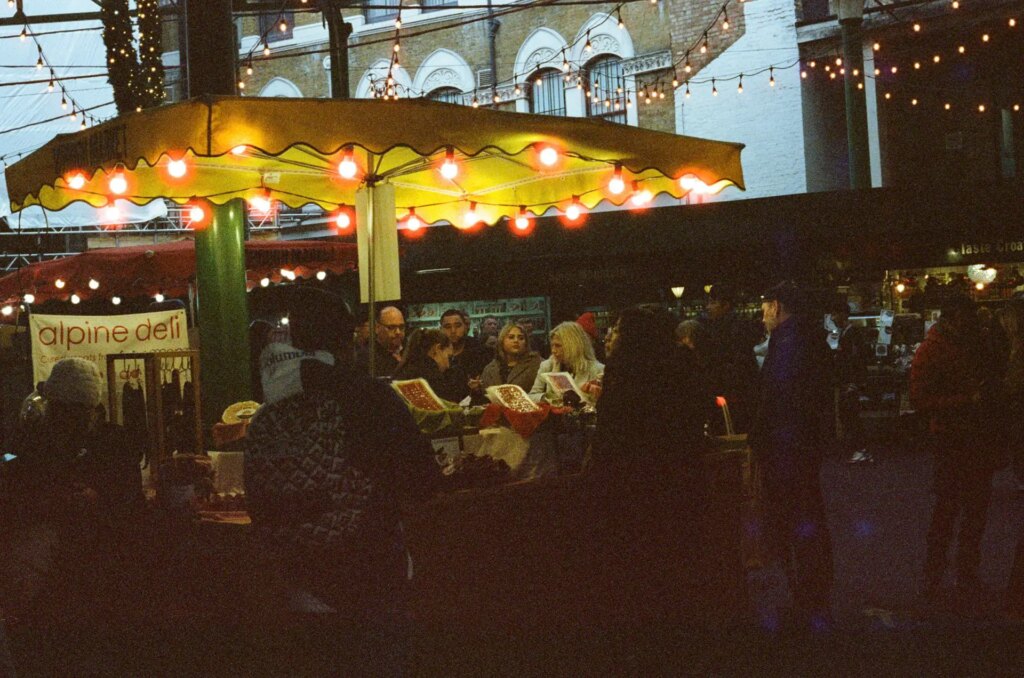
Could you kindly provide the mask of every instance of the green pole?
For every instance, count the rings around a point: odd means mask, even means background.
[[[210,225],[196,233],[196,262],[198,297],[198,321],[200,340],[201,385],[203,422],[208,427],[219,421],[224,409],[230,404],[251,398],[250,353],[248,337],[249,316],[247,304],[244,243],[245,209],[243,200],[235,199],[221,206],[212,206]]]
[[[845,101],[849,157],[850,188],[863,189],[872,188],[868,141],[868,133],[865,89],[858,88],[857,84],[865,82],[862,40],[862,18],[840,19],[843,52]]]

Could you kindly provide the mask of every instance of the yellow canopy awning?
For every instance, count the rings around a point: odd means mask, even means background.
[[[656,132],[597,120],[518,114],[412,99],[396,101],[215,97],[193,100],[127,115],[78,133],[59,136],[5,171],[13,211],[35,204],[56,211],[77,200],[104,207],[113,196],[142,204],[163,197],[182,204],[198,197],[220,204],[235,198],[271,197],[293,207],[314,203],[328,210],[355,203],[357,189],[371,183],[393,184],[397,219],[413,208],[423,222],[443,220],[459,224],[470,203],[476,203],[477,217],[488,222],[514,215],[521,205],[537,215],[553,207],[564,211],[574,200],[588,209],[605,199],[621,205],[635,192],[667,193],[680,198],[696,185],[712,193],[728,185],[744,188],[740,156],[742,145]],[[337,166],[348,154],[359,167],[353,179],[340,177]],[[438,170],[449,155],[459,166],[455,178],[447,178]],[[608,186],[618,167],[625,188],[614,194]],[[541,152],[548,147],[555,149],[553,165],[542,162]],[[123,192],[112,191],[111,178],[124,175]]]

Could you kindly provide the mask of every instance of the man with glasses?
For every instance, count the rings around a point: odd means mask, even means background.
[[[375,328],[375,338],[374,345],[375,359],[374,376],[393,376],[401,361],[404,344],[406,329],[405,319],[401,310],[393,306],[386,306],[379,311]]]

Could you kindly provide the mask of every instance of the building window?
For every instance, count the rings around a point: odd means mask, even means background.
[[[290,39],[293,37],[294,21],[294,11],[275,12],[263,13],[259,15],[259,29],[261,38],[268,43]],[[280,30],[282,22],[287,26],[285,31]]]
[[[529,100],[531,113],[561,116],[566,116],[566,107],[564,82],[562,73],[556,69],[546,69],[534,73],[529,82]]]
[[[365,8],[366,23],[371,23],[389,20],[392,20],[398,16],[400,5],[400,0],[366,0],[364,4],[370,6]]]
[[[464,102],[462,90],[452,87],[441,87],[433,90],[426,94],[426,98],[435,101],[462,105]]]
[[[587,96],[587,116],[601,118],[609,121],[623,124],[627,123],[625,82],[622,73],[622,61],[618,56],[604,55],[591,60],[584,68],[585,80],[585,92],[590,92]]]
[[[427,12],[432,10],[450,7],[454,7],[458,6],[458,0],[421,0],[421,12]]]

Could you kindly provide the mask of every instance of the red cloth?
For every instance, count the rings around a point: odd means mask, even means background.
[[[576,321],[591,338],[595,343],[599,338],[596,322],[596,315],[592,312],[584,312]]]
[[[482,415],[480,421],[480,428],[486,428],[496,424],[503,419],[516,433],[525,438],[530,437],[535,430],[544,422],[551,413],[560,414],[565,412],[567,408],[552,408],[548,403],[538,403],[539,411],[527,413],[516,412],[493,402],[487,408]]]

